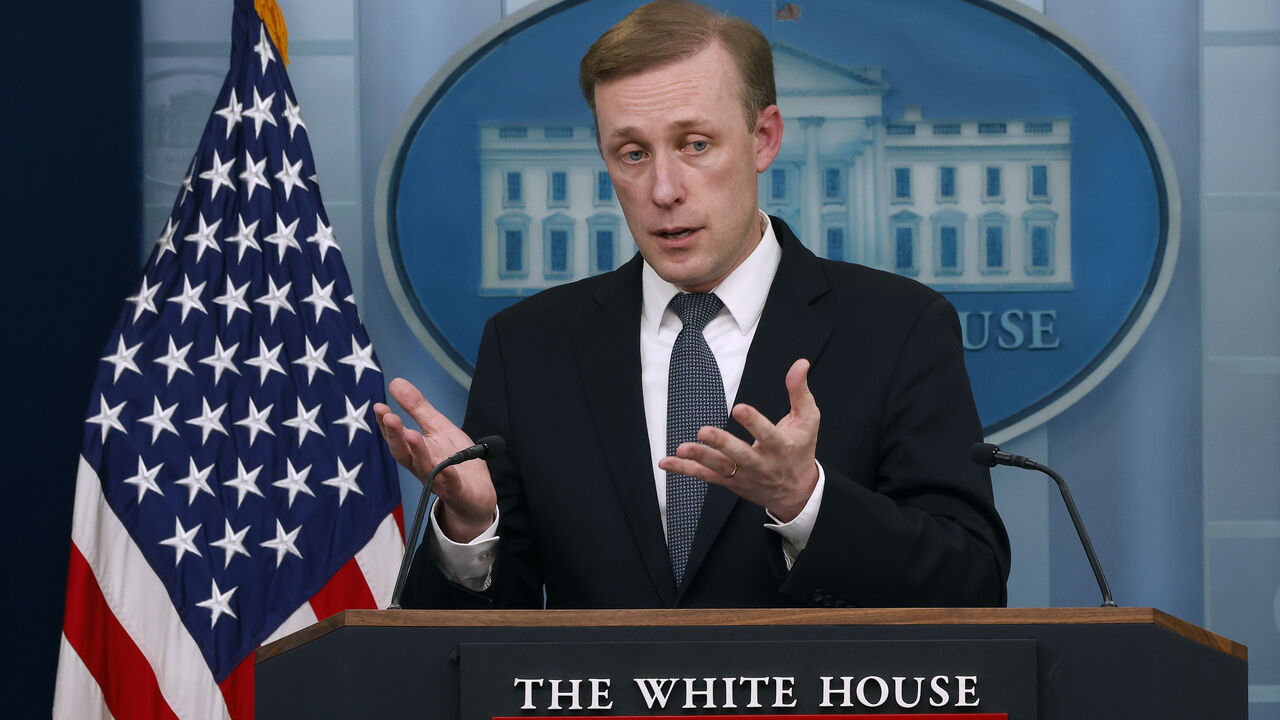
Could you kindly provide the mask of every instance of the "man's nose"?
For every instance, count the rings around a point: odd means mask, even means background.
[[[680,160],[670,153],[659,153],[654,157],[653,170],[654,174],[651,192],[651,200],[660,207],[671,207],[679,204],[683,201],[685,190],[684,168]]]

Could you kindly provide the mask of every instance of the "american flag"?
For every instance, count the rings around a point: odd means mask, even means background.
[[[372,404],[383,399],[383,378],[369,338],[358,317],[348,276],[320,197],[305,124],[276,46],[250,0],[235,0],[229,72],[157,245],[107,344],[89,405],[76,488],[67,597],[54,707],[54,717],[252,718],[252,653],[256,647],[348,607],[386,607],[404,548],[396,468],[373,419]]]

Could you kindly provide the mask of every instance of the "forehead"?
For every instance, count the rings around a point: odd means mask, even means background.
[[[728,52],[716,41],[697,53],[687,58],[639,73],[600,83],[595,88],[596,113],[602,140],[614,132],[659,126],[681,127],[702,122],[724,121],[733,117],[742,118],[739,73]]]

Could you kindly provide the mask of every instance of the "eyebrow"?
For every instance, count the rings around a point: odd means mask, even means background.
[[[692,128],[706,123],[708,119],[699,117],[677,120],[672,123],[675,127],[682,130]],[[633,126],[624,126],[613,131],[607,137],[611,139],[635,134],[638,130]]]

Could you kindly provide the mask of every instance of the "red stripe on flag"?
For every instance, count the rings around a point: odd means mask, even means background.
[[[111,611],[87,561],[72,542],[69,563],[63,633],[101,689],[107,708],[115,718],[177,718],[161,693],[153,669],[133,640]]]
[[[352,558],[338,570],[309,602],[318,620],[323,620],[340,611],[350,608],[375,608],[375,601],[363,573],[356,560]]]
[[[233,720],[253,720],[254,714],[254,654],[250,653],[237,667],[219,686],[227,707],[229,716]]]

